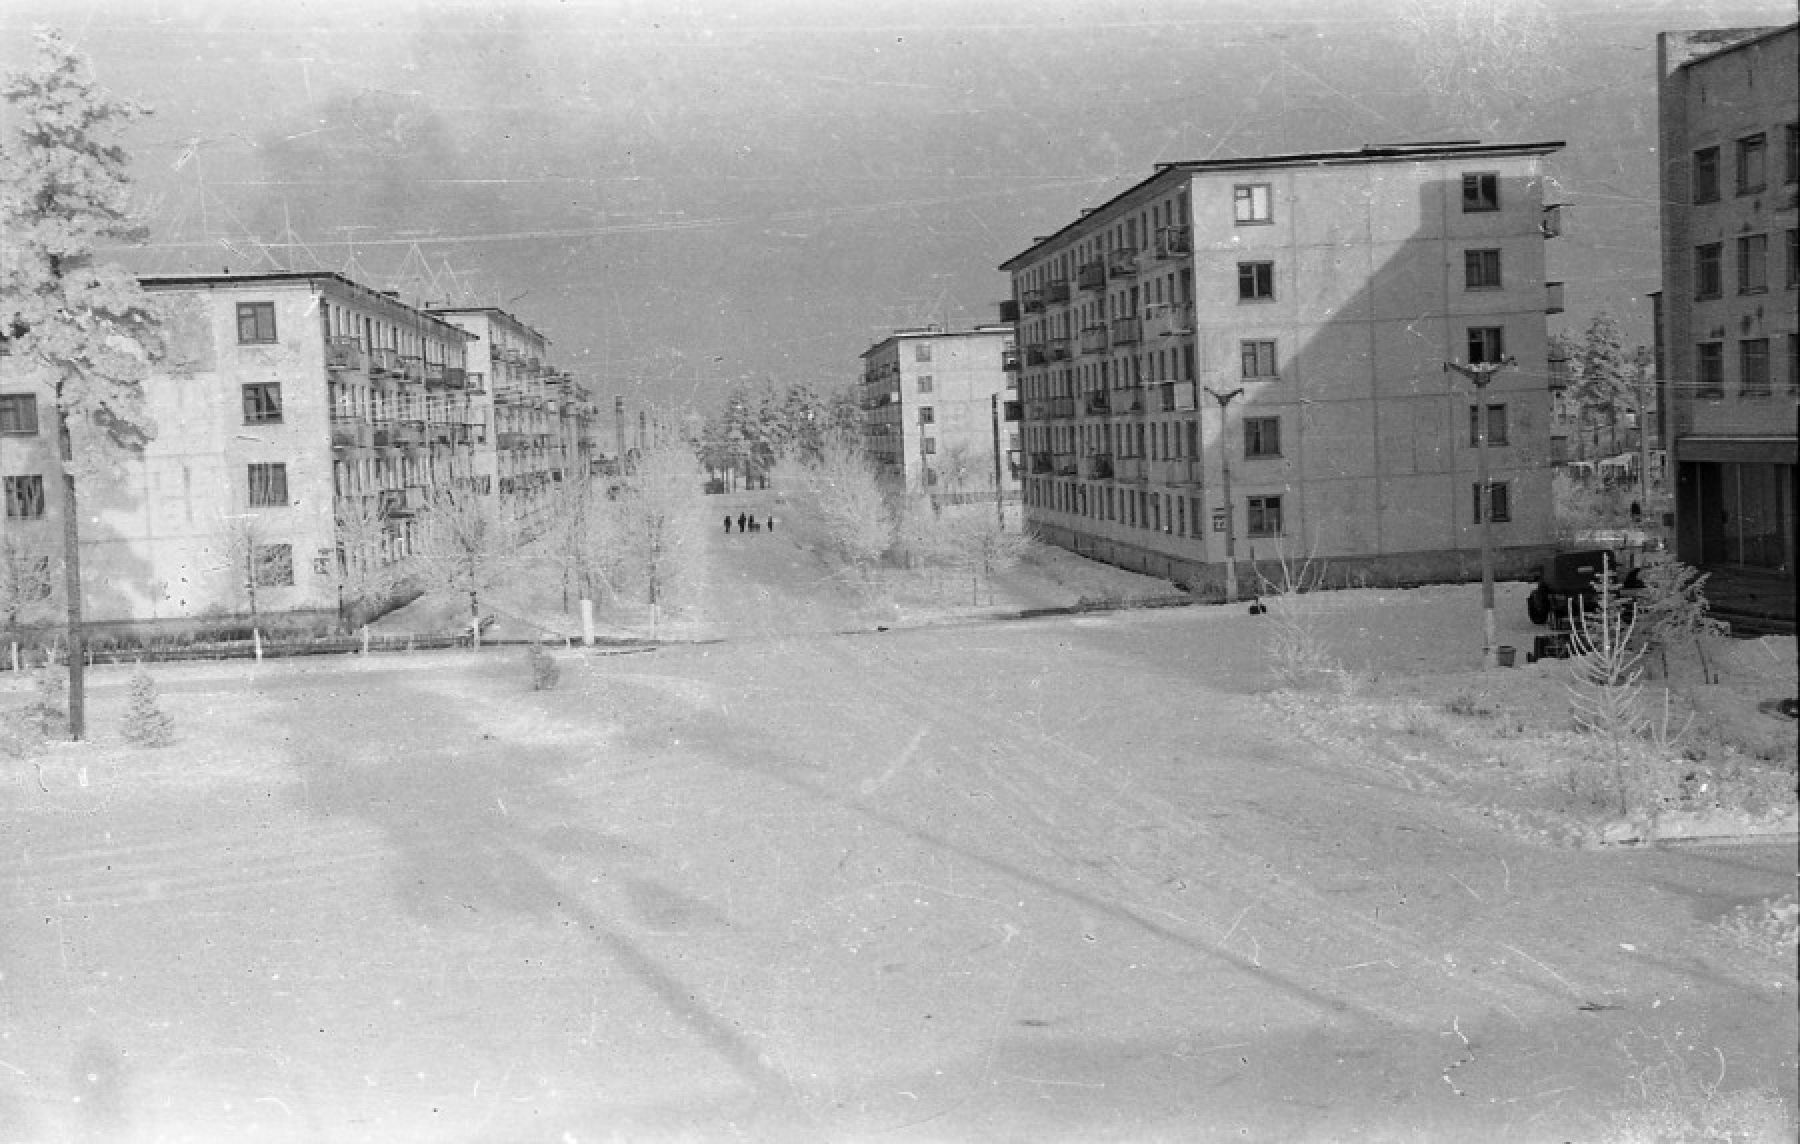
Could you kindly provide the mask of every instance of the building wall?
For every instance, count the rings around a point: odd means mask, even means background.
[[[883,340],[864,354],[863,421],[865,447],[886,480],[906,488],[923,488],[941,497],[991,496],[994,485],[993,401],[1002,405],[1000,489],[1004,497],[1015,498],[1019,487],[1011,457],[1016,428],[1004,421],[1005,406],[1016,395],[1015,375],[1004,367],[1016,341],[1011,328],[983,328],[968,332],[906,331]]]
[[[1013,263],[1023,351],[1029,517],[1042,528],[1103,541],[1110,550],[1151,553],[1195,568],[1224,560],[1224,487],[1229,464],[1236,558],[1280,552],[1395,564],[1394,579],[1409,579],[1404,566],[1454,566],[1444,555],[1478,547],[1480,529],[1474,515],[1476,462],[1468,423],[1474,388],[1443,364],[1466,356],[1469,326],[1501,327],[1513,366],[1494,376],[1486,401],[1506,406],[1506,443],[1490,447],[1491,479],[1507,485],[1511,520],[1494,524],[1496,546],[1535,554],[1552,541],[1542,196],[1538,156],[1485,154],[1465,159],[1278,167],[1212,173],[1170,168]],[[1495,173],[1501,210],[1463,213],[1462,172]],[[1464,251],[1498,250],[1502,282],[1498,289],[1466,290]],[[1272,263],[1272,298],[1249,302],[1239,299],[1240,263]],[[1239,223],[1233,208],[1238,186],[1266,187],[1267,222]],[[1251,536],[1250,499],[1281,498],[1280,535]],[[1279,425],[1278,456],[1247,456],[1246,419]],[[1274,358],[1245,373],[1244,343],[1272,343]],[[1054,302],[1065,274],[1073,279],[1067,306]],[[1222,415],[1214,395],[1237,392]],[[1089,332],[1105,321],[1107,338]]]
[[[1795,398],[1800,395],[1796,342],[1796,181],[1794,133],[1800,114],[1796,27],[1725,29],[1659,35],[1663,227],[1663,355],[1677,480],[1677,551],[1683,560],[1709,568],[1738,566],[1790,571],[1795,563]],[[1740,186],[1739,155],[1755,136],[1761,136],[1763,175],[1758,184]],[[1766,346],[1767,385],[1750,385],[1746,347]],[[1742,280],[1747,242],[1763,243],[1762,282]],[[1716,247],[1720,289],[1707,289],[1699,270],[1703,248]],[[1716,195],[1703,192],[1699,159],[1709,152],[1717,158]],[[1716,371],[1703,362],[1703,347],[1717,347]]]

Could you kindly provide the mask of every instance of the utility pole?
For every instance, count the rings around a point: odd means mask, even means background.
[[[1220,407],[1221,425],[1219,437],[1223,476],[1222,486],[1225,519],[1226,603],[1235,602],[1238,597],[1235,564],[1235,513],[1232,500],[1227,408],[1232,401],[1243,393],[1242,387],[1222,394],[1206,386],[1206,392],[1214,398]]]
[[[1638,378],[1633,384],[1633,393],[1637,419],[1639,466],[1639,493],[1638,504],[1645,519],[1650,512],[1649,481],[1649,421],[1647,405],[1647,394],[1655,384],[1654,373],[1654,356],[1647,347],[1640,346],[1637,354]],[[1642,525],[1640,520],[1633,525]]]
[[[1004,511],[1000,439],[999,394],[990,395],[993,451],[993,466],[997,522],[998,530],[1004,532]]]
[[[1480,519],[1480,558],[1482,578],[1482,599],[1484,614],[1483,668],[1491,669],[1496,666],[1496,648],[1495,601],[1491,528],[1492,508],[1488,461],[1488,410],[1485,391],[1499,369],[1515,363],[1509,356],[1497,362],[1482,362],[1465,365],[1452,361],[1445,363],[1444,368],[1467,377],[1476,388],[1476,415],[1478,457],[1477,508]]]

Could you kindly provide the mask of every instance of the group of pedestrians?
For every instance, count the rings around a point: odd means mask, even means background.
[[[735,519],[738,533],[759,532],[765,527],[764,523],[758,521],[754,515],[740,512]],[[724,528],[727,535],[731,534],[733,525],[733,518],[727,514],[724,518]],[[775,518],[771,515],[766,522],[767,531],[773,532],[775,528]]]

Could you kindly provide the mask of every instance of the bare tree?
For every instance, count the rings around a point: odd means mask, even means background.
[[[219,530],[224,566],[234,601],[247,601],[253,637],[261,644],[261,604],[265,589],[290,586],[294,583],[292,544],[277,542],[270,535],[266,524],[257,514],[240,514],[223,517]]]
[[[635,581],[651,608],[665,611],[685,605],[699,584],[703,567],[707,507],[704,501],[704,474],[693,446],[671,434],[659,434],[657,442],[640,455],[634,468],[618,490],[620,538],[627,549]]]
[[[438,489],[420,523],[421,542],[413,561],[425,585],[468,596],[473,647],[479,651],[481,640],[481,595],[496,586],[517,566],[520,528],[509,506],[503,500],[466,489],[444,486]]]
[[[47,533],[14,528],[0,535],[0,623],[11,637],[15,670],[18,670],[17,642],[21,627],[39,620],[48,620],[54,615],[57,584],[54,568],[55,549]]]
[[[124,268],[96,261],[96,247],[140,240],[143,233],[130,217],[128,155],[113,139],[124,125],[146,113],[139,106],[115,99],[96,85],[83,58],[54,32],[39,32],[31,65],[0,86],[9,130],[0,153],[0,332],[10,340],[18,367],[37,375],[50,390],[58,448],[69,652],[69,734],[77,740],[85,735],[84,643],[77,478],[113,475],[122,457],[139,451],[155,433],[144,406],[142,385],[150,360],[162,351],[157,315],[149,297]]]
[[[353,496],[338,497],[334,507],[336,549],[332,563],[332,576],[339,595],[340,620],[347,623],[352,615],[364,616],[387,600],[405,581],[408,571],[406,560],[397,549],[398,540],[392,522],[382,510],[378,496]]]

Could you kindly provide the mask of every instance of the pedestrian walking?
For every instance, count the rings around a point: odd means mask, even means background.
[[[754,533],[759,530],[759,525],[753,514],[749,518],[749,523],[750,531]]]
[[[768,519],[767,524],[768,529],[772,534],[775,529],[775,518],[771,515]]]
[[[724,518],[724,532],[729,535],[732,530],[732,519],[728,514]]]
[[[738,531],[741,533],[746,531],[746,516],[741,511],[737,518]]]

